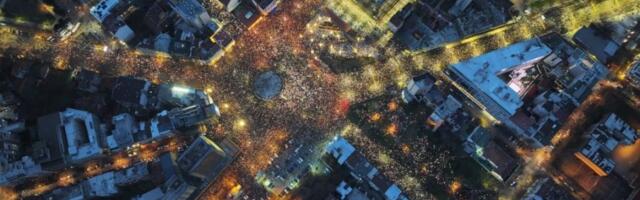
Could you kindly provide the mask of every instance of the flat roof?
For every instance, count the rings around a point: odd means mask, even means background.
[[[355,151],[355,147],[354,147],[347,141],[343,138],[339,136],[336,136],[333,142],[332,142],[327,146],[326,151],[330,152],[333,156],[337,159],[338,163],[342,165]]]
[[[508,86],[506,82],[501,79],[498,75],[513,68],[528,64],[531,64],[552,52],[552,50],[541,42],[538,38],[532,39],[516,43],[506,47],[492,51],[482,55],[462,61],[451,66],[453,70],[465,79],[471,84],[487,95],[498,104],[512,115],[514,114],[519,107],[524,104],[518,93]]]

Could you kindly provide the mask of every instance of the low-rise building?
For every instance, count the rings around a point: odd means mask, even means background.
[[[210,139],[205,136],[199,136],[181,155],[177,156],[169,154],[165,154],[160,157],[160,163],[163,177],[165,181],[161,187],[162,199],[171,200],[178,199],[182,200],[187,199],[196,199],[204,189],[208,187],[226,167],[230,165],[239,153],[239,148],[229,140],[224,140],[218,145]],[[157,190],[153,193],[160,193]]]
[[[328,2],[327,11],[334,21],[342,25],[339,27],[344,31],[350,34],[350,38],[363,38],[367,41],[375,41],[381,38],[385,32],[389,29],[387,24],[396,13],[402,10],[403,7],[412,1],[400,0],[332,0]]]
[[[77,83],[77,86],[78,90],[91,93],[96,93],[100,88],[101,80],[102,80],[98,73],[93,71],[82,69],[84,70],[80,70],[75,76],[75,79]]]
[[[580,46],[588,51],[592,54],[601,62],[605,64],[608,64],[612,62],[614,58],[621,48],[619,44],[609,38],[605,37],[604,34],[599,32],[600,31],[593,27],[583,27],[573,36],[573,40]]]
[[[273,11],[274,11],[276,7],[280,0],[252,0],[253,4],[258,8],[263,15],[267,15]]]
[[[150,172],[147,164],[145,163],[140,163],[129,167],[125,169],[114,172],[115,176],[115,184],[119,186],[126,185],[130,185],[141,181],[148,178],[150,174]]]
[[[212,64],[218,61],[233,44],[235,39],[245,30],[255,25],[263,17],[274,10],[279,0],[229,0],[219,1],[226,7],[225,11],[230,13],[209,13],[209,11],[220,12],[225,12],[216,8],[208,11],[201,2],[194,0],[161,0],[136,2],[117,0],[103,0],[91,7],[90,12],[93,17],[98,20],[104,29],[123,43],[136,48],[138,53],[156,56],[193,59],[202,63]],[[230,14],[236,16],[229,21],[219,21],[218,17]],[[218,38],[225,38],[223,42]]]
[[[482,32],[503,24],[510,20],[511,16],[509,12],[513,4],[509,1],[500,0],[484,1],[462,0],[449,1],[439,0],[435,1],[419,0],[414,3],[407,5],[399,12],[395,14],[388,23],[389,28],[395,33],[394,37],[403,45],[408,48],[413,50],[422,49],[432,49],[447,43],[456,41],[468,36]]]
[[[579,151],[575,153],[576,157],[585,164],[597,174],[600,176],[605,176],[612,172],[616,166],[616,164],[612,157],[612,152],[619,146],[631,145],[635,143],[639,136],[638,132],[632,128],[625,122],[615,114],[608,114],[590,129],[587,136],[588,138],[587,142],[581,147]]]
[[[18,160],[22,154],[21,150],[22,146],[22,143],[20,139],[20,135],[26,131],[25,122],[21,121],[9,123],[0,119],[0,170],[9,163]]]
[[[101,124],[97,117],[93,114],[85,111],[68,108],[64,111],[51,114],[38,118],[38,140],[44,145],[34,150],[33,159],[45,167],[49,167],[53,168],[62,167],[68,164],[76,163],[80,163],[88,159],[102,156],[104,151],[107,147],[106,138],[103,132]]]
[[[220,146],[205,136],[200,136],[181,154],[177,161],[178,167],[186,173],[193,177],[195,177],[204,182],[209,182],[214,180],[235,158],[239,152],[238,148],[227,140],[223,141],[224,146]]]
[[[576,199],[572,197],[571,194],[559,185],[554,182],[550,177],[546,177],[537,180],[530,186],[523,198],[523,200],[548,200],[546,199],[553,200],[572,200]]]
[[[579,45],[595,56],[599,61],[605,64],[623,65],[632,59],[635,53],[640,49],[638,45],[640,41],[640,17],[631,15],[633,16],[626,16],[621,19],[617,19],[614,21],[605,21],[588,25],[590,26],[583,27],[575,33],[573,40]]]
[[[405,103],[418,102],[434,109],[433,113],[428,117],[427,122],[428,127],[433,131],[438,130],[446,121],[451,121],[451,117],[459,112],[462,108],[462,103],[457,99],[451,95],[446,94],[440,90],[436,84],[436,78],[427,73],[414,77],[408,81],[407,87],[402,92],[402,98]]]
[[[441,126],[455,114],[462,109],[462,103],[452,96],[448,95],[445,101],[438,105],[432,114],[428,117],[427,122],[432,131],[435,131]]]
[[[410,103],[416,101],[424,104],[428,106],[434,107],[440,104],[444,101],[444,96],[440,90],[436,86],[436,79],[431,74],[426,73],[421,75],[414,77],[408,81],[407,86],[402,92],[402,98],[405,103]]]
[[[519,165],[518,159],[510,153],[505,144],[499,143],[489,131],[481,127],[477,127],[468,137],[464,144],[464,150],[486,170],[497,179],[501,181],[504,181],[510,178],[513,173]]]
[[[111,135],[107,136],[107,142],[110,148],[110,149],[114,149],[126,147],[133,144],[134,142],[139,140],[139,138],[133,138],[138,133],[139,125],[131,114],[124,113],[114,116],[112,119],[112,124],[114,125],[114,129],[111,131]]]
[[[29,157],[25,155],[22,159],[8,164],[1,169],[0,174],[0,185],[5,186],[10,186],[15,185],[20,183],[27,178],[42,176],[50,173],[42,168],[39,164],[36,163]]]
[[[150,93],[152,85],[150,81],[133,77],[127,77],[119,77],[114,80],[113,86],[111,94],[111,98],[121,105],[128,108],[137,109],[147,109],[150,105]]]
[[[354,188],[350,186],[344,181],[342,181],[338,186],[335,191],[339,194],[339,198],[342,200],[369,200],[370,198],[366,196],[366,194],[357,188]]]
[[[634,63],[633,63],[631,68],[627,74],[626,76],[628,81],[632,84],[631,85],[637,88],[640,88],[640,62],[636,62]]]
[[[363,188],[367,188],[368,195],[372,195],[372,199],[399,200],[405,200],[407,199],[406,195],[402,192],[398,185],[392,182],[364,157],[361,153],[357,152],[353,146],[345,139],[340,136],[337,136],[326,146],[325,151],[337,160],[338,164],[347,168],[351,176],[360,183]],[[355,191],[341,184],[338,188],[338,190],[345,198]]]
[[[107,172],[102,174],[101,174],[84,181],[81,183],[83,190],[84,194],[84,198],[90,199],[95,198],[106,198],[115,195],[119,192],[115,181],[116,179],[115,172]]]
[[[183,107],[193,105],[200,105],[204,106],[213,104],[214,103],[211,97],[203,91],[198,89],[182,86],[171,84],[162,84],[158,86],[157,96],[158,102],[158,107],[164,107],[168,106],[175,107]]]

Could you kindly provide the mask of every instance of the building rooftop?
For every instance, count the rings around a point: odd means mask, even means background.
[[[407,88],[403,91],[402,96],[404,103],[409,103],[413,101],[416,101],[424,103],[428,105],[437,105],[444,101],[444,97],[439,89],[437,89],[435,85],[436,79],[431,75],[427,73],[414,77],[408,81]]]
[[[519,164],[517,159],[505,149],[504,145],[497,143],[492,134],[482,127],[476,127],[468,137],[465,143],[465,151],[471,155],[480,165],[501,181],[508,179],[515,170]]]
[[[340,165],[345,165],[353,177],[360,182],[365,183],[374,190],[369,190],[377,193],[388,200],[406,199],[400,188],[394,183],[390,181],[387,177],[380,173],[377,168],[370,163],[361,153],[357,152],[353,146],[340,136],[336,136],[332,142],[327,146],[326,151],[331,154],[333,157],[337,159]],[[341,184],[336,190],[341,194],[342,199],[358,199],[360,195],[357,193],[358,189],[354,189],[345,184]],[[343,163],[339,161],[344,160]]]
[[[142,79],[131,77],[118,77],[114,82],[112,91],[111,96],[115,101],[121,104],[126,107],[145,107],[148,105],[149,101],[148,93],[152,85],[150,81]]]
[[[347,167],[351,170],[352,175],[359,179],[368,180],[372,180],[378,172],[378,169],[367,160],[361,153],[357,152],[356,152],[347,158],[347,159],[345,163]]]
[[[134,139],[133,135],[138,131],[138,125],[133,116],[127,113],[123,113],[115,116],[112,119],[112,124],[114,125],[114,129],[112,130],[112,134],[118,147],[125,147],[130,145],[134,143]]]
[[[523,67],[528,67],[545,56],[551,53],[551,49],[542,43],[537,38],[513,44],[504,48],[498,49],[490,52],[452,65],[452,69],[459,74],[470,84],[488,96],[510,114],[514,114],[519,107],[523,105],[522,99],[519,94],[503,80],[498,76],[512,70]]]
[[[326,151],[330,153],[333,157],[337,159],[338,164],[342,165],[355,151],[355,147],[354,147],[345,139],[341,137],[335,137],[333,141],[327,146]]]
[[[597,30],[592,27],[583,27],[573,36],[573,40],[579,45],[584,48],[592,54],[596,56],[599,61],[605,64],[609,63],[611,58],[617,53],[621,46],[612,40],[606,37]]]
[[[77,86],[79,90],[92,93],[98,91],[101,82],[101,78],[98,73],[93,71],[87,70],[81,70],[76,77],[77,82],[78,86]]]
[[[200,105],[204,106],[214,104],[213,99],[207,94],[201,90],[189,87],[172,84],[161,84],[158,88],[158,100],[160,104],[165,104],[173,106],[177,106],[181,107],[195,105]]]
[[[103,148],[107,146],[106,139],[103,134],[97,116],[85,111],[68,108],[65,111],[51,114],[38,118],[38,133],[40,141],[46,142],[47,156],[41,158],[37,157],[35,158],[41,162],[54,161],[63,158],[64,163],[83,160],[83,159],[102,154]]]
[[[437,106],[433,112],[428,118],[427,122],[429,126],[431,126],[433,131],[437,130],[437,129],[447,121],[451,121],[450,117],[458,112],[462,107],[462,103],[458,101],[454,96],[448,95],[446,99],[441,104]],[[452,122],[455,123],[457,122]]]
[[[98,21],[103,22],[111,13],[110,14],[111,10],[112,9],[121,1],[117,0],[103,0],[96,4],[95,6],[91,7],[90,12]]]
[[[117,171],[115,173],[115,184],[120,185],[127,185],[135,183],[140,181],[150,175],[148,167],[149,166],[145,163],[140,163],[127,168],[123,170]]]
[[[177,128],[173,123],[168,115],[170,113],[167,111],[163,111],[159,113],[158,113],[149,123],[151,135],[152,138],[161,137],[163,137],[172,134]]]
[[[574,199],[569,192],[568,192],[559,185],[555,183],[552,179],[547,177],[548,178],[539,179],[527,190],[527,194],[524,196],[523,200],[545,200],[547,199],[552,200],[572,200]]]
[[[143,194],[136,198],[134,199],[137,200],[161,200],[164,196],[164,194],[161,188],[157,187]]]
[[[41,174],[45,172],[40,165],[35,163],[29,156],[25,156],[21,158],[23,159],[13,162],[12,162],[5,166],[0,172],[0,185],[10,185],[22,178],[27,177],[33,176]]]
[[[621,119],[614,114],[608,114],[589,131],[589,139],[575,155],[596,173],[601,176],[606,176],[614,170],[616,164],[612,157],[612,152],[620,145],[633,145],[638,138],[638,132],[636,131]]]
[[[187,173],[202,180],[212,180],[220,174],[225,167],[229,165],[234,158],[236,152],[225,152],[225,150],[210,139],[205,136],[200,136],[181,154],[177,161],[178,166]]]
[[[82,183],[86,199],[87,198],[108,197],[117,194],[119,191],[115,183],[115,177],[114,172],[107,172],[91,178],[87,180]]]
[[[493,27],[501,25],[508,21],[511,17],[509,10],[513,4],[507,0],[478,1],[466,0],[419,0],[414,3],[409,4],[400,12],[396,13],[391,19],[388,25],[395,34],[400,43],[412,50],[437,48],[443,44],[459,40],[467,36],[483,32]]]
[[[638,61],[632,65],[632,66],[627,75],[627,79],[636,87],[640,88],[640,62]]]

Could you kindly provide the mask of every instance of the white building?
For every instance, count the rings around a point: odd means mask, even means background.
[[[481,107],[493,115],[497,119],[503,121],[507,121],[508,117],[512,115],[523,105],[522,96],[523,89],[517,81],[518,76],[522,74],[518,72],[532,67],[536,63],[552,52],[551,49],[536,38],[517,43],[511,45],[458,63],[451,66],[452,79],[457,82],[461,83],[462,87],[471,94],[470,98],[474,99]],[[511,81],[506,81],[500,76],[507,76],[511,78]]]
[[[568,116],[588,95],[595,84],[607,75],[608,71],[602,64],[593,60],[582,50],[572,45],[558,34],[551,33],[544,36],[516,43],[458,63],[451,66],[447,72],[452,83],[456,87],[481,109],[493,117],[495,122],[502,123],[532,143],[537,146],[549,145],[552,137]]]

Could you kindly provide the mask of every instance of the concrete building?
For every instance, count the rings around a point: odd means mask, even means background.
[[[440,90],[436,86],[436,78],[426,72],[425,74],[414,77],[408,81],[407,86],[402,92],[402,98],[405,103],[410,103],[416,101],[424,104],[427,106],[434,107],[440,104],[444,101],[444,96]]]
[[[405,103],[418,102],[430,107],[434,108],[434,110],[427,120],[427,124],[432,131],[435,131],[446,122],[451,120],[449,118],[462,109],[462,103],[452,96],[444,94],[436,85],[435,77],[434,77],[427,73],[424,74],[414,77],[408,81],[407,87],[402,92],[402,98]]]
[[[585,49],[592,54],[601,62],[605,64],[610,64],[619,52],[620,54],[621,47],[618,43],[607,37],[599,30],[593,27],[583,27],[573,36],[573,40],[580,46]]]
[[[160,161],[162,170],[162,174],[165,180],[164,184],[160,187],[161,191],[164,195],[161,199],[172,200],[197,199],[201,192],[209,186],[226,167],[230,165],[237,156],[239,152],[239,148],[229,140],[223,140],[219,145],[209,139],[205,136],[199,136],[179,157],[169,154],[165,154],[160,157]]]
[[[372,199],[399,200],[406,200],[407,198],[400,189],[399,186],[392,182],[385,176],[379,172],[377,168],[370,163],[361,153],[357,152],[353,146],[345,139],[340,136],[336,136],[325,148],[325,151],[337,160],[338,164],[347,168],[351,176],[360,183],[364,188],[368,188],[369,195],[373,195]],[[341,184],[337,189],[344,198],[348,196],[355,190],[349,190],[349,188]]]
[[[90,9],[90,14],[100,22],[104,22],[112,13],[110,12],[121,2],[118,0],[102,0]]]
[[[635,143],[639,136],[638,132],[632,128],[615,114],[608,114],[599,122],[590,129],[587,136],[589,140],[574,155],[596,173],[600,176],[606,176],[614,170],[616,164],[612,157],[612,152],[619,146],[631,145]]]
[[[29,156],[25,156],[20,160],[9,163],[0,170],[0,186],[10,186],[18,184],[25,180],[27,178],[42,176],[50,173],[43,169],[40,164],[35,163]]]
[[[633,86],[640,89],[640,62],[635,62],[629,71],[626,76],[627,79],[631,84]]]
[[[111,94],[112,99],[121,105],[127,108],[138,109],[144,109],[149,108],[150,104],[150,94],[152,83],[148,80],[131,77],[125,76],[127,77],[119,77],[114,80],[113,86]]]
[[[562,92],[550,91],[546,91],[535,97],[531,102],[526,105],[517,113],[510,118],[516,125],[524,130],[527,136],[533,139],[537,142],[543,145],[550,145],[553,138],[557,131],[566,120],[572,112],[579,105],[567,94]]]
[[[98,73],[93,71],[83,69],[79,71],[77,75],[75,75],[75,79],[77,83],[77,86],[78,90],[90,93],[96,93],[99,89],[102,80]]]
[[[159,106],[156,107],[163,107],[167,106],[178,107],[183,107],[193,105],[200,105],[205,106],[214,104],[214,103],[211,97],[203,91],[198,89],[182,86],[171,84],[162,84],[158,86],[157,98]]]
[[[611,21],[606,21],[590,24],[589,26],[581,28],[574,36],[574,41],[579,45],[595,56],[601,62],[605,64],[624,65],[631,60],[640,49],[638,45],[640,41],[640,17],[635,15],[630,15]]]
[[[551,53],[551,49],[542,43],[537,39],[533,39],[513,44],[504,48],[495,50],[479,56],[454,64],[450,68],[450,75],[455,82],[459,82],[461,86],[475,97],[474,101],[494,116],[497,120],[505,121],[519,109],[523,104],[522,95],[524,88],[519,87],[517,80],[503,80],[503,75],[513,79],[515,75],[519,75],[518,71],[523,71],[534,66],[534,64],[541,60],[547,55]]]
[[[435,48],[443,44],[456,41],[470,35],[477,34],[503,24],[511,19],[510,12],[512,4],[510,1],[500,0],[484,1],[472,0],[456,0],[452,1],[446,0],[419,0],[414,3],[405,6],[402,11],[395,14],[387,24],[394,33],[394,38],[407,48],[412,50],[423,49],[430,49]]]
[[[335,191],[339,194],[339,198],[342,200],[369,200],[370,198],[366,196],[366,194],[358,189],[359,188],[354,188],[350,186],[344,181],[342,181],[338,186]]]
[[[389,28],[387,25],[393,15],[402,10],[403,7],[412,1],[407,0],[332,0],[328,2],[328,7],[327,11],[334,21],[341,24],[340,28],[349,34],[350,38],[364,37],[365,40],[370,41],[375,41],[383,37]]]
[[[135,198],[135,200],[161,200],[164,195],[163,190],[162,192],[161,188],[157,187]]]
[[[445,101],[436,107],[435,111],[427,118],[427,123],[430,127],[432,131],[435,131],[441,126],[462,108],[462,103],[452,96],[448,95]]]
[[[219,116],[219,112],[216,106],[214,105],[203,106],[199,105],[193,105],[187,107],[177,108],[167,111],[163,111],[157,114],[151,121],[151,131],[153,137],[172,131],[183,128],[191,127],[205,122],[206,121]]]
[[[25,122],[20,121],[9,124],[0,120],[0,170],[9,163],[19,159],[21,154],[22,147],[22,143],[20,140],[20,135],[26,131]]]
[[[458,89],[480,108],[491,116],[496,123],[502,123],[532,143],[537,146],[549,145],[552,137],[568,116],[590,92],[592,87],[608,73],[607,69],[601,64],[590,59],[586,53],[572,45],[558,34],[552,33],[541,37],[516,43],[506,47],[454,64],[446,71],[453,85]]]
[[[219,0],[219,1],[225,8],[227,12],[231,12],[243,1],[241,0]]]
[[[150,172],[147,164],[145,163],[140,163],[135,165],[134,165],[127,168],[126,169],[114,172],[115,178],[114,183],[119,186],[135,184],[136,183],[148,178],[150,174]]]
[[[504,181],[510,178],[513,173],[519,165],[517,158],[509,153],[504,144],[499,144],[487,130],[481,127],[477,127],[468,137],[464,144],[464,150],[486,170],[497,179],[501,181]]]
[[[121,42],[137,49],[139,53],[155,56],[189,58],[208,64],[216,62],[224,53],[226,45],[218,44],[212,38],[220,33],[227,33],[231,32],[236,35],[234,28],[225,28],[235,26],[225,22],[221,22],[211,16],[200,2],[196,0],[164,0],[136,2],[115,0],[103,0],[91,8],[91,14],[101,23],[102,27]],[[250,19],[255,21],[259,15],[257,14]],[[243,1],[237,1],[241,8]],[[251,2],[245,3],[253,7]],[[260,12],[253,9],[252,13]],[[238,18],[239,22],[246,19]],[[222,24],[228,24],[223,28]]]
[[[252,0],[253,4],[258,8],[263,15],[267,15],[275,10],[276,7],[280,0]]]
[[[527,191],[522,200],[548,200],[546,199],[553,200],[572,200],[576,199],[572,197],[571,194],[559,185],[554,182],[550,177],[547,177],[536,180]]]
[[[169,6],[179,15],[181,19],[189,23],[189,24],[197,29],[202,29],[206,27],[210,29],[213,32],[217,31],[218,26],[209,15],[205,9],[202,4],[195,0],[167,0]]]
[[[115,172],[107,172],[91,178],[82,182],[81,184],[83,188],[84,198],[88,199],[99,198],[106,198],[115,195],[119,192],[115,181],[116,177],[115,176]]]
[[[312,169],[318,159],[320,159],[321,154],[317,153],[318,140],[314,140],[309,138],[302,139],[296,138],[286,142],[282,150],[270,161],[271,165],[267,168],[259,172],[256,176],[256,180],[269,192],[278,196],[284,196],[298,189]]]
[[[107,147],[106,139],[101,126],[100,122],[96,116],[88,112],[69,108],[64,111],[51,114],[38,118],[38,139],[44,145],[35,148],[33,158],[39,163],[46,167],[50,167],[54,168],[63,166],[74,163],[80,163],[85,160],[103,155],[104,151]]]
[[[111,135],[107,137],[107,143],[111,149],[123,148],[133,144],[138,138],[133,137],[138,133],[139,125],[131,114],[124,113],[114,116],[112,119],[112,124],[114,125],[114,129],[111,131]]]
[[[208,138],[204,136],[200,136],[181,154],[177,161],[178,167],[186,173],[193,177],[197,178],[203,182],[209,182],[214,180],[235,158],[239,152],[239,149],[233,145],[230,145],[229,141],[223,141],[226,145],[224,149]]]
[[[90,8],[90,14],[96,19],[115,37],[121,41],[127,42],[133,39],[135,35],[134,31],[124,21],[119,15],[116,10],[123,10],[120,7],[126,6],[129,3],[118,0],[102,0],[97,4]]]

